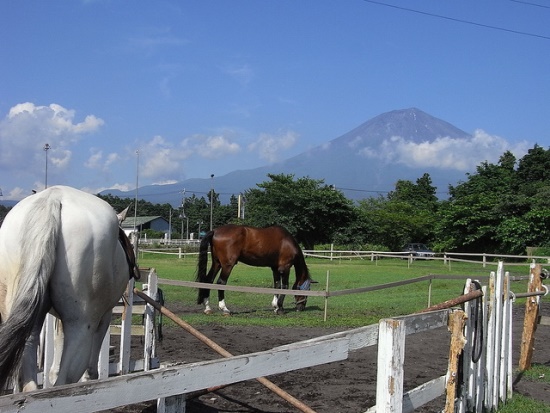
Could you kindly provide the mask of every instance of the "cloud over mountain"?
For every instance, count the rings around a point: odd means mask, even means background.
[[[513,146],[503,138],[491,135],[479,129],[469,134],[444,121],[415,108],[382,113],[341,136],[293,157],[258,168],[237,170],[226,175],[216,177],[214,183],[215,191],[227,197],[240,193],[268,179],[266,175],[282,173],[322,180],[327,184],[334,185],[352,199],[359,199],[393,190],[397,181],[401,179],[414,181],[425,173],[429,173],[440,194],[444,194],[449,185],[465,179],[465,173],[475,171],[476,166],[485,161],[496,163],[504,151],[511,150],[519,159],[529,149],[526,141]],[[265,134],[247,148],[270,160],[275,160],[279,151],[294,144],[298,136],[293,132],[286,132],[277,136]],[[207,193],[212,184],[209,179],[188,179],[167,187],[157,188],[149,186],[145,192],[152,193],[186,188],[187,192]]]

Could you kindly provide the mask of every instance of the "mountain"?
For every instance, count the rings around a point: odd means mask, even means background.
[[[445,193],[449,184],[454,184],[465,177],[463,172],[432,167],[428,168],[411,166],[403,163],[398,156],[397,149],[409,143],[420,144],[425,142],[432,143],[440,138],[463,139],[470,138],[469,134],[444,121],[415,108],[411,108],[384,113],[373,118],[347,133],[324,144],[281,162],[267,166],[248,170],[238,170],[215,178],[214,192],[221,194],[222,201],[226,202],[232,194],[236,195],[250,188],[255,188],[257,184],[268,180],[267,174],[294,174],[296,178],[306,176],[315,179],[323,179],[326,184],[333,185],[351,199],[360,199],[393,190],[398,179],[415,181],[425,173],[429,173],[439,193]],[[138,189],[138,196],[155,203],[170,203],[177,207],[181,201],[179,193],[185,188],[187,194],[196,193],[197,197],[207,196],[212,184],[210,179],[195,178],[186,180],[175,184],[146,186]],[[106,190],[101,193],[124,197],[135,197],[135,191],[123,192],[116,190]]]

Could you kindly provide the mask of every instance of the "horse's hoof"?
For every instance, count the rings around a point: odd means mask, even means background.
[[[212,315],[212,310],[204,310],[204,314],[210,315],[211,313]]]
[[[284,309],[280,308],[279,308],[275,310],[275,313],[278,315],[284,315],[285,313]]]
[[[225,317],[229,317],[231,316],[231,312],[223,312],[223,316]]]

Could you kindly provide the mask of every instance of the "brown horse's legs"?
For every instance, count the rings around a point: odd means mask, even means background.
[[[204,304],[205,308],[204,312],[209,315],[212,311],[209,304],[210,289],[199,289],[199,293],[198,304]],[[215,278],[221,267],[217,261],[214,261],[203,282],[206,282],[212,284]]]
[[[230,274],[234,266],[235,265],[228,264],[226,265],[222,265],[222,271],[216,283],[220,285],[226,285]],[[227,307],[225,303],[225,290],[218,290],[218,306],[220,310],[225,315],[230,315],[231,313]]]
[[[289,287],[288,281],[289,277],[289,271],[280,271],[277,269],[273,269],[274,287],[276,289],[283,289],[287,290]],[[283,307],[285,296],[284,294],[278,294],[273,297],[272,303],[272,307],[274,308],[275,313],[280,314],[284,314],[284,309]]]

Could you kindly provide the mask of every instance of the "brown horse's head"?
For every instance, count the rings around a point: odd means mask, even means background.
[[[295,298],[296,311],[302,311],[305,309],[307,302],[307,296],[302,296],[296,295]],[[297,289],[302,290],[310,290],[310,286],[312,281],[309,277],[299,285],[298,284]]]

